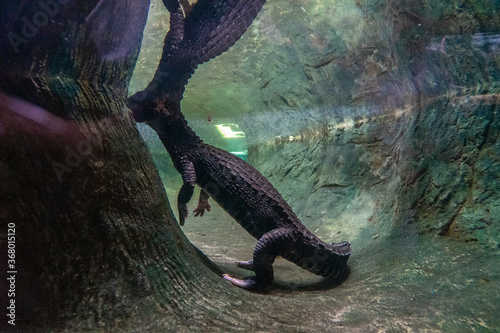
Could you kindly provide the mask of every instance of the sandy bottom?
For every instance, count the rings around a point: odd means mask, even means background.
[[[268,322],[275,322],[277,329],[293,332],[332,331],[343,330],[361,332],[500,332],[500,249],[484,249],[470,243],[461,243],[441,237],[395,235],[379,241],[361,253],[356,252],[356,244],[351,244],[354,251],[349,261],[351,272],[347,280],[338,286],[325,286],[322,279],[279,257],[275,263],[275,285],[272,294],[263,296],[262,307],[268,308],[269,318],[262,318],[268,328],[255,328],[256,332],[272,330]],[[238,276],[245,276],[253,273],[237,268],[234,262],[238,260],[250,260],[256,240],[212,201],[212,211],[201,217],[189,216],[183,229],[190,241],[226,272]],[[177,195],[176,189],[166,189],[171,202]],[[194,210],[197,200],[197,195],[189,204],[190,211]]]

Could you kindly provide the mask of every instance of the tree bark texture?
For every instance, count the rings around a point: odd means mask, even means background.
[[[2,35],[0,49],[0,203],[1,233],[5,235],[9,224],[15,224],[16,326],[7,325],[5,329],[36,328],[43,330],[122,329],[161,327],[173,329],[217,321],[218,310],[229,306],[225,301],[215,302],[212,296],[223,292],[225,285],[181,232],[173,215],[157,172],[148,151],[139,136],[126,104],[127,88],[137,57],[150,1],[121,0],[99,1],[55,1],[5,1],[0,4]],[[7,306],[6,270],[2,269],[2,310]],[[6,241],[2,239],[1,261],[3,267],[7,260]],[[226,316],[234,323],[235,314]],[[242,291],[226,288],[237,294]]]

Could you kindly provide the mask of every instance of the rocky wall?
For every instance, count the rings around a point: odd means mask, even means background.
[[[324,52],[305,52],[312,40],[299,42],[307,33],[295,39],[295,54],[328,54],[330,58],[324,58],[311,67],[311,59],[302,62],[301,67],[319,88],[309,95],[321,95],[328,106],[289,114],[276,109],[295,107],[284,100],[273,104],[266,101],[267,91],[261,92],[268,114],[245,122],[250,134],[250,161],[274,183],[308,226],[334,238],[338,233],[360,244],[399,234],[432,234],[481,243],[488,247],[500,247],[499,181],[498,118],[497,114],[500,71],[498,8],[488,2],[429,3],[420,1],[400,2],[394,1],[360,2],[350,4],[342,2],[322,13],[321,28],[308,30],[326,40]],[[343,29],[350,24],[342,22],[342,17],[358,17],[356,29]],[[274,141],[252,142],[255,137],[260,141],[270,133],[276,136]],[[291,61],[284,67],[293,68],[298,66]],[[293,78],[288,86],[294,85]]]
[[[302,220],[311,230],[319,232],[326,239],[350,239],[363,247],[382,238],[400,235],[434,234],[438,236],[449,236],[459,240],[479,242],[488,247],[500,246],[500,198],[498,191],[500,184],[500,158],[498,106],[498,95],[440,98],[426,105],[399,109],[392,113],[370,118],[347,119],[328,125],[327,129],[314,135],[309,131],[277,139],[250,147],[249,161],[268,177],[288,201]]]
[[[317,132],[309,130],[298,134],[286,136],[264,144],[250,146],[249,161],[254,165],[274,184],[289,203],[302,221],[309,229],[321,235],[323,239],[332,241],[349,240],[356,244],[357,252],[370,245],[370,241],[378,241],[392,235],[394,221],[391,213],[395,204],[395,193],[400,185],[395,157],[397,142],[405,126],[406,120],[402,117],[403,109],[398,114],[353,120],[345,119],[336,123],[333,116],[324,121],[330,122],[323,131]],[[322,127],[321,120],[317,121],[317,128]]]
[[[191,123],[203,124],[196,129],[203,139],[213,134],[213,124],[230,121],[239,125],[247,135],[250,162],[263,172],[291,204],[305,224],[328,240],[347,239],[363,245],[396,235],[434,234],[496,247],[500,244],[500,196],[497,191],[500,179],[499,121],[497,116],[500,72],[500,6],[495,2],[485,0],[423,1],[378,0],[268,1],[259,16],[242,38],[227,52],[199,68],[189,82],[181,108]],[[152,50],[155,41],[163,41],[166,20],[151,7],[150,31],[146,33],[143,51],[131,91],[138,90],[155,67],[145,62],[158,57]],[[158,160],[164,158],[157,148]]]
[[[499,123],[498,111],[499,95],[487,94],[439,100],[428,105],[415,116],[405,136],[399,144],[401,148],[401,156],[398,170],[401,178],[401,183],[397,198],[398,206],[397,215],[415,224],[418,231],[422,233],[435,233],[442,236],[448,235],[467,241],[481,242],[488,246],[500,246],[500,162]]]

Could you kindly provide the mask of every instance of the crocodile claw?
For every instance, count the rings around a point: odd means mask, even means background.
[[[254,276],[245,278],[246,279],[241,279],[235,278],[227,274],[223,274],[222,277],[226,280],[230,282],[234,285],[241,288],[251,291],[260,292],[264,293],[269,291],[269,288],[266,288],[257,282],[255,277]]]
[[[252,271],[254,270],[253,261],[254,260],[249,260],[251,261],[238,261],[236,262],[237,266],[243,269],[251,270]]]
[[[207,202],[200,202],[197,207],[193,212],[195,215],[195,217],[200,216],[202,217],[204,215],[205,209],[208,213],[209,212],[211,211],[211,207],[209,203]]]

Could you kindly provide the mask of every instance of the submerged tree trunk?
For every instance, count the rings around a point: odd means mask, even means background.
[[[150,1],[121,0],[117,1],[95,1],[57,2],[5,1],[0,4],[0,16],[3,33],[0,49],[0,214],[2,241],[1,260],[2,310],[13,304],[15,308],[7,318],[2,311],[2,328],[17,330],[23,327],[50,329],[78,329],[152,327],[171,327],[207,324],[218,320],[219,309],[227,307],[232,301],[213,301],[214,295],[220,295],[221,300],[244,293],[236,288],[228,288],[204,259],[182,234],[174,218],[157,172],[126,107],[127,88],[137,57]],[[224,318],[229,323],[238,321],[237,314]]]

